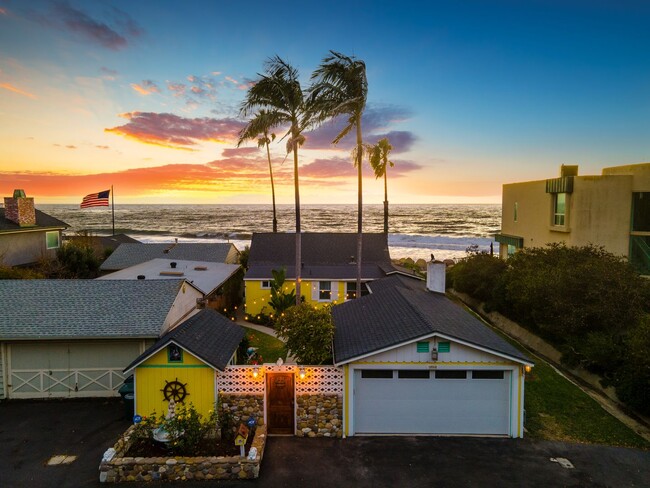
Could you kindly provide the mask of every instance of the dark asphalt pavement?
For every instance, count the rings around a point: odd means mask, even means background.
[[[117,486],[181,487],[357,487],[361,488],[412,487],[650,487],[650,452],[631,449],[518,439],[431,437],[357,437],[340,440],[323,438],[301,439],[290,437],[271,437],[268,442],[259,479],[252,481],[163,483],[122,483]],[[98,464],[103,453],[128,426],[120,401],[91,400],[87,401],[9,402],[0,403],[0,487],[109,487],[98,482]],[[45,466],[46,461],[54,454],[78,455],[77,461],[65,466]],[[549,460],[558,457],[568,458],[576,468],[567,469]]]

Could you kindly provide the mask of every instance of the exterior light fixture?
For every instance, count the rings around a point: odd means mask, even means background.
[[[306,374],[305,369],[301,367],[299,371],[299,376],[302,381],[305,378]]]
[[[253,368],[253,377],[256,378],[258,377],[259,373],[259,369],[257,366]]]
[[[525,364],[524,369],[526,373],[530,373],[532,371],[532,367],[530,365],[526,365]]]

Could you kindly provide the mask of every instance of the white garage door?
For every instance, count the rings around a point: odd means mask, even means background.
[[[378,370],[356,370],[354,389],[354,432],[359,433],[456,434],[508,435],[510,431],[510,371]]]
[[[140,354],[140,341],[97,341],[95,342],[61,342],[13,343],[8,345],[8,387],[9,398],[98,397],[118,395],[117,390],[123,381],[122,369]]]

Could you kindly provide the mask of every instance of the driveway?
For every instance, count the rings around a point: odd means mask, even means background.
[[[650,478],[650,451],[541,441],[486,438],[419,437],[357,437],[340,440],[323,438],[301,439],[290,437],[271,437],[268,442],[259,480],[238,482],[122,483],[117,486],[167,487],[171,486],[194,487],[344,487],[374,488],[395,487],[636,487],[648,486]],[[0,404],[0,487],[98,487],[98,463],[103,453],[128,426],[120,401],[93,400],[89,401],[13,402]],[[48,459],[56,454],[78,455],[77,459],[68,466],[44,466]],[[567,469],[549,459],[559,457],[566,458],[576,467]]]

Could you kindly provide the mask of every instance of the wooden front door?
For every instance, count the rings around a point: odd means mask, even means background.
[[[268,434],[294,434],[294,396],[293,373],[269,373],[266,375],[267,383],[267,408]]]

